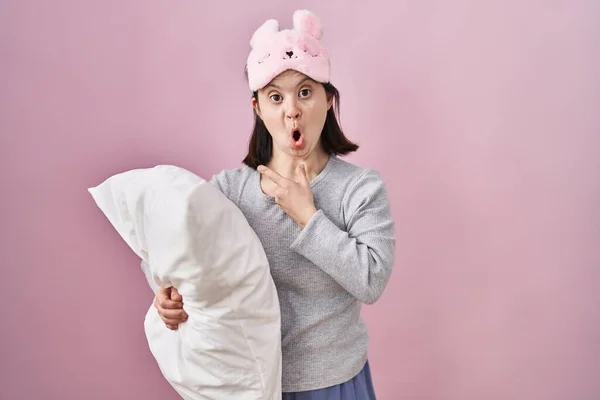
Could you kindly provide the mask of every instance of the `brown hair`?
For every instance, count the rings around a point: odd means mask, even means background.
[[[346,138],[338,122],[340,98],[339,91],[330,83],[323,84],[323,86],[328,97],[333,97],[334,101],[332,107],[327,111],[326,118],[320,137],[320,141],[326,153],[333,155],[345,155],[357,150],[360,147]],[[254,117],[254,125],[248,147],[248,152],[243,161],[244,164],[254,169],[269,162],[272,156],[272,138],[262,120],[253,109]],[[253,92],[253,96],[258,102],[258,92]]]

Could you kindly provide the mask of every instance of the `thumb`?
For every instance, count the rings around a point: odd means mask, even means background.
[[[170,298],[171,294],[171,292],[170,288],[160,288],[155,292],[155,296],[156,300],[159,304],[166,300]]]
[[[171,288],[169,287],[165,288],[160,288],[158,289],[156,294],[161,297],[168,298],[170,297],[171,293]]]

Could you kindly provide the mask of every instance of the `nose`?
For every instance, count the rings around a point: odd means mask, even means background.
[[[289,119],[296,119],[300,117],[301,115],[301,111],[297,103],[296,99],[289,99],[287,104],[286,107],[286,117]]]

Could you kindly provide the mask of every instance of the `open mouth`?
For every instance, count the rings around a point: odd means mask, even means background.
[[[303,145],[303,137],[301,132],[297,129],[295,129],[292,133],[292,138],[293,146],[297,148],[301,148]]]

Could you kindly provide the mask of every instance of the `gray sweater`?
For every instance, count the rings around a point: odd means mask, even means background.
[[[271,273],[278,291],[282,316],[283,392],[294,392],[323,388],[350,380],[362,369],[367,358],[368,331],[360,315],[362,303],[372,304],[380,297],[390,277],[395,255],[395,241],[394,224],[384,183],[376,171],[361,168],[332,155],[323,171],[310,182],[317,212],[303,230],[269,197],[261,191],[259,173],[248,167],[226,170],[214,176],[211,181],[232,201],[239,207],[260,239],[270,263]]]

